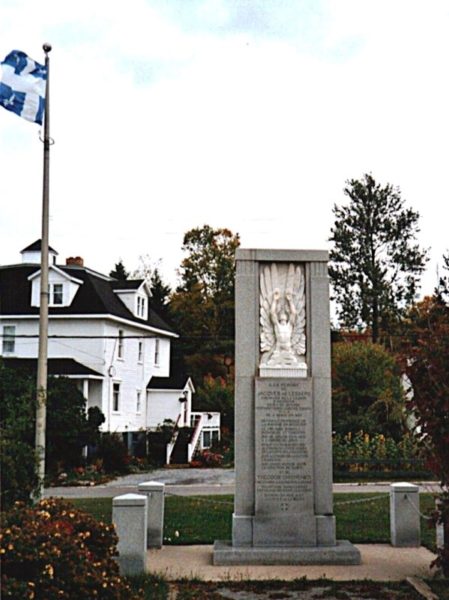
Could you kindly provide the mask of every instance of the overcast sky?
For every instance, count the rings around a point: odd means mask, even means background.
[[[0,56],[18,48],[43,63],[42,43],[51,42],[51,135],[56,142],[51,151],[51,200],[50,243],[64,258],[81,254],[89,267],[107,273],[121,257],[129,270],[137,267],[140,254],[159,260],[165,280],[175,283],[184,232],[205,224],[239,232],[243,247],[326,249],[333,219],[332,206],[346,201],[342,191],[346,180],[371,172],[377,181],[399,186],[408,205],[420,212],[420,244],[431,248],[432,259],[423,282],[423,292],[430,293],[436,282],[436,267],[449,245],[449,155],[449,1],[443,0],[173,0],[2,0],[0,7]],[[38,127],[2,109],[0,113],[0,263],[18,263],[21,249],[41,236],[42,150]]]

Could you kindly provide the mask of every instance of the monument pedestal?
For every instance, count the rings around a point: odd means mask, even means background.
[[[327,252],[315,251],[236,250],[236,344],[235,451],[236,486],[232,542],[216,541],[214,549],[214,565],[296,564],[361,564],[360,552],[349,541],[336,541],[332,494],[331,397],[330,372],[330,333],[327,267]],[[268,368],[269,362],[277,362],[276,368]]]
[[[291,547],[236,547],[229,541],[216,541],[214,545],[213,564],[225,566],[238,565],[356,565],[361,563],[360,552],[353,544],[346,540],[340,540],[333,546]]]

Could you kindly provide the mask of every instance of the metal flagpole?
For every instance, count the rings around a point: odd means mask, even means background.
[[[37,501],[43,497],[45,470],[46,422],[47,380],[48,330],[48,307],[49,293],[48,284],[49,262],[49,182],[50,148],[51,143],[50,134],[49,91],[49,54],[52,45],[44,44],[43,49],[45,53],[45,64],[47,77],[46,84],[44,122],[44,128],[43,183],[42,210],[41,266],[40,295],[39,330],[39,339],[37,371],[36,413],[35,443],[38,465],[37,471],[38,479],[38,484],[35,496]]]

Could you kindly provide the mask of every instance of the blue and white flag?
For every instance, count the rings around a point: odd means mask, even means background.
[[[47,75],[47,69],[27,56],[24,52],[13,50],[0,64],[0,105],[30,121],[42,124],[45,105],[45,90]]]

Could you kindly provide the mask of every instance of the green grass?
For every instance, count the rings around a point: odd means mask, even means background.
[[[233,499],[232,495],[220,496],[202,496],[184,497],[167,495],[165,504],[164,544],[211,544],[217,539],[231,539],[231,530],[233,506]],[[387,494],[339,493],[334,495],[334,508],[337,524],[337,539],[348,539],[354,543],[390,543],[389,514],[389,498]],[[73,504],[78,508],[90,513],[97,519],[107,523],[111,523],[112,502],[110,498],[73,499]],[[434,550],[435,535],[433,527],[429,528],[427,520],[421,519],[422,544]],[[434,508],[434,499],[432,494],[420,494],[421,512],[428,513]],[[356,503],[355,500],[365,500],[373,497],[373,501]]]

